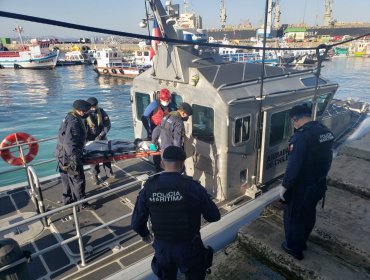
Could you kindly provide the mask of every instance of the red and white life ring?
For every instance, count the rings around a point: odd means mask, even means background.
[[[3,160],[9,164],[15,166],[21,166],[32,161],[36,156],[38,152],[39,147],[38,143],[32,143],[28,145],[29,151],[24,157],[24,162],[21,156],[17,157],[13,155],[10,149],[1,150],[0,155]],[[28,134],[23,132],[19,132],[8,135],[1,143],[0,148],[4,148],[15,145],[25,143],[35,142],[37,140]]]

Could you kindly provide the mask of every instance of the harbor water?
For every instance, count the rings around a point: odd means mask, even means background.
[[[108,135],[108,139],[126,139],[133,140],[133,133],[130,94],[130,82],[121,78],[100,77],[94,72],[91,65],[61,67],[54,70],[24,70],[0,69],[0,141],[13,132],[25,132],[39,139],[56,137],[59,126],[67,112],[71,110],[71,106],[74,100],[87,98],[93,96],[99,100],[99,105],[110,115],[112,127]],[[352,98],[370,103],[370,58],[338,58],[331,61],[325,62],[322,72],[323,76],[340,85],[339,89],[335,97],[341,99]],[[53,158],[54,149],[56,145],[56,140],[41,143],[37,157],[32,164]],[[8,173],[10,174],[0,176],[0,187],[26,180],[24,170]],[[56,162],[34,167],[40,177],[56,174]],[[10,170],[14,168],[1,160],[0,160],[0,171]]]

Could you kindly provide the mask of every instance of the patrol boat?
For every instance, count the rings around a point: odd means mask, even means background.
[[[173,92],[173,99],[178,105],[186,101],[192,105],[194,114],[186,124],[186,173],[202,183],[217,202],[223,215],[221,222],[202,226],[202,236],[206,243],[218,250],[234,239],[239,228],[257,217],[265,205],[277,197],[278,178],[283,174],[287,158],[287,142],[293,131],[288,114],[291,107],[297,104],[305,103],[315,109],[317,119],[330,126],[337,138],[353,124],[359,121],[366,111],[366,106],[360,105],[357,112],[351,102],[332,101],[338,86],[321,77],[316,69],[297,71],[258,64],[223,62],[212,47],[197,47],[193,45],[171,44],[162,43],[158,48],[152,67],[134,79],[131,91],[135,138],[146,137],[140,118],[145,108],[155,97],[155,92],[164,87]],[[10,237],[18,241],[22,248],[31,252],[33,261],[28,264],[31,279],[154,279],[150,266],[152,248],[144,243],[130,228],[131,212],[142,183],[155,172],[153,166],[146,158],[134,157],[112,164],[117,179],[107,180],[97,188],[87,175],[87,198],[66,206],[60,206],[61,182],[59,175],[39,179],[31,163],[31,157],[27,153],[22,168],[27,172],[27,182],[5,187],[0,197],[1,237]],[[165,9],[159,0],[149,0],[151,7],[163,34],[168,39],[177,38],[178,34],[169,23],[176,13],[169,13],[175,9],[169,4]],[[0,263],[0,271],[5,273],[14,267],[19,271],[26,260],[21,254],[11,262]],[[1,151],[26,145],[36,154],[35,141],[28,141],[29,137],[23,137],[25,142],[1,148]],[[95,205],[95,209],[78,212],[78,204],[89,202]],[[40,146],[51,138],[37,141]]]

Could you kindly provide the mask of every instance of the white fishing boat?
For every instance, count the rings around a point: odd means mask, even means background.
[[[49,49],[50,45],[50,41],[39,41],[35,39],[32,40],[30,45],[23,45],[19,50],[15,51],[0,51],[0,68],[31,69],[41,69],[45,68],[52,69],[56,66],[57,60],[59,54],[59,50],[55,49],[51,50]]]
[[[105,49],[96,51],[95,58],[94,67],[94,71],[100,75],[113,76],[128,78],[133,78],[145,71],[145,68],[136,64],[137,63],[124,61],[124,57],[122,52],[116,49],[110,48]]]
[[[21,45],[18,50],[14,51],[0,51],[0,68],[11,68],[20,69],[24,68],[33,69],[41,69],[46,68],[53,69],[56,65],[57,59],[59,54],[59,50],[55,49],[51,50],[49,49],[50,45],[50,41],[40,41],[36,39],[32,39],[30,44],[23,44],[21,33],[23,32],[23,28],[18,26],[15,30],[19,35],[21,43]]]

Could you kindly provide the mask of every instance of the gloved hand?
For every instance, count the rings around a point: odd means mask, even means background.
[[[148,244],[151,244],[153,242],[154,238],[152,234],[150,233],[144,237],[142,237],[142,241],[143,241]]]
[[[285,187],[281,186],[280,185],[279,196],[280,194],[280,199],[285,202],[285,200],[284,195],[287,190]]]
[[[100,140],[104,139],[105,135],[102,133],[101,133],[94,139],[96,140]]]

